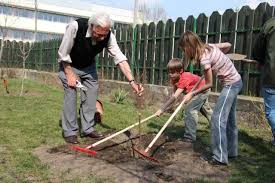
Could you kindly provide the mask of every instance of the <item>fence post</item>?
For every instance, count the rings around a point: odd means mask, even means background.
[[[137,29],[138,25],[137,25],[133,27],[133,33],[132,48],[131,63],[131,65],[130,63],[132,73],[134,73],[135,68],[134,67],[134,66],[136,62],[135,57],[136,59],[136,52],[137,36]]]
[[[193,16],[189,16],[186,21],[186,30],[193,31],[195,34],[197,30],[196,29],[196,20]],[[191,72],[192,74],[193,72],[193,65],[191,60],[190,59],[189,64],[187,68],[187,70]]]
[[[176,58],[174,57],[178,58],[182,58],[182,51],[180,47],[179,49],[179,40],[181,35],[184,31],[185,27],[185,22],[182,18],[178,18],[175,23],[174,40],[174,44],[173,57]]]
[[[166,22],[165,26],[164,43],[164,65],[162,73],[163,73],[163,85],[165,85],[169,84],[168,77],[168,73],[166,65],[167,65],[169,60],[172,58],[173,44],[174,25],[174,22],[170,19]]]
[[[151,80],[150,81],[151,84],[155,84],[156,83],[155,76],[156,69],[155,58],[155,47],[156,43],[155,41],[156,33],[156,29],[154,21],[149,24],[148,31],[148,42],[147,57],[147,61],[150,66],[148,67],[151,67],[150,72],[151,73],[150,76]]]
[[[155,55],[156,65],[159,69],[159,71],[160,72],[156,73],[156,81],[159,81],[155,84],[163,85],[163,77],[162,73],[163,69],[163,59],[164,41],[164,23],[161,21],[159,21],[156,27],[156,53]]]
[[[207,43],[207,39],[208,23],[208,17],[203,13],[202,13],[197,17],[199,18],[195,19],[194,23],[195,23],[194,27],[194,31],[196,31],[196,32],[202,41],[202,42]],[[200,64],[195,64],[197,65],[193,65],[193,71],[195,74],[199,74],[200,75],[201,73]]]

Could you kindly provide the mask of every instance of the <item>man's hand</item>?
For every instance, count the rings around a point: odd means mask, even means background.
[[[163,111],[160,109],[154,114],[159,117],[160,116],[163,114]]]
[[[127,61],[125,61],[127,60],[123,61],[119,63],[118,64],[119,67],[128,80],[129,80],[129,84],[130,84],[134,91],[138,96],[142,96],[143,94],[144,89],[142,85],[140,84],[135,83],[135,82],[132,75],[130,67]]]
[[[135,83],[135,81],[131,81],[130,84],[134,91],[138,96],[142,96],[143,94],[144,89],[142,85],[140,84]]]
[[[71,73],[66,74],[68,85],[70,87],[75,88],[76,87],[76,83],[77,77],[76,76],[73,72]]]
[[[65,62],[63,62],[64,70],[67,80],[67,82],[68,86],[74,88],[76,87],[76,83],[77,77],[74,73],[72,68],[70,64]]]

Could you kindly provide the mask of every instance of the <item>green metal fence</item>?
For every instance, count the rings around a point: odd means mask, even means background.
[[[178,18],[174,23],[171,19],[164,23],[161,21],[156,24],[154,23],[138,25],[133,29],[131,25],[119,24],[115,24],[113,31],[115,33],[118,44],[122,51],[128,57],[131,68],[137,79],[144,83],[160,85],[167,85],[168,79],[166,65],[171,58],[176,57],[182,57],[182,53],[178,45],[179,38],[182,32],[189,30],[196,32],[204,42],[210,43],[229,42],[233,45],[231,51],[247,55],[250,59],[253,42],[258,34],[264,22],[275,14],[275,8],[267,3],[262,3],[255,9],[251,9],[247,6],[242,7],[237,13],[231,9],[226,10],[222,15],[215,11],[208,17],[202,13],[197,18],[190,16],[185,20]],[[26,68],[55,72],[58,70],[57,57],[57,53],[61,40],[53,40],[35,43],[26,63]],[[259,96],[261,83],[260,78],[260,69],[258,65],[240,62],[236,62],[235,65],[242,77],[244,82],[244,87],[241,94]],[[100,75],[103,79],[120,80],[125,80],[122,74],[114,64],[111,58],[105,49],[102,53],[97,56],[97,67]],[[24,44],[21,42],[8,42],[5,44],[1,66],[8,67],[21,67],[22,63],[20,56],[19,44]],[[199,66],[191,66],[187,69],[197,74],[201,74]],[[220,88],[215,79],[215,84],[213,91],[220,92]]]

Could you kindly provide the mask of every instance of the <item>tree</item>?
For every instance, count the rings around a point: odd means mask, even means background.
[[[4,48],[10,31],[9,27],[15,23],[17,21],[18,17],[12,17],[9,15],[14,15],[15,13],[15,9],[9,7],[12,7],[8,5],[10,5],[10,1],[2,0],[0,2],[2,2],[1,6],[6,9],[6,13],[0,16],[1,17],[0,22],[0,64],[2,63],[3,53]],[[8,83],[7,79],[8,75],[7,73],[5,74],[3,70],[1,73],[1,78],[3,81],[4,86],[6,90],[6,93],[9,94],[8,87]]]
[[[19,44],[20,54],[19,56],[22,58],[22,76],[21,87],[20,96],[22,96],[24,91],[24,81],[26,77],[26,61],[29,56],[30,53],[33,47],[33,44],[32,43],[28,44],[30,43],[23,43],[22,41],[22,44]]]
[[[167,17],[165,10],[161,5],[159,1],[160,0],[155,0],[151,1],[141,0],[138,6],[139,11],[141,14],[143,18],[143,22],[145,23],[162,21],[166,22],[168,18]],[[150,2],[152,3],[149,3]]]
[[[22,76],[21,87],[20,96],[22,96],[24,91],[24,81],[26,77],[26,61],[28,58],[33,48],[33,43],[23,43],[19,45],[20,51],[20,55],[19,55],[22,59]],[[36,40],[37,30],[37,0],[34,1],[35,5],[35,14],[34,18],[35,24],[35,29],[33,38],[33,42],[37,41]]]

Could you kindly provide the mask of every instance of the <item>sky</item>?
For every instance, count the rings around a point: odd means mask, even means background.
[[[259,3],[264,2],[268,2],[271,6],[275,6],[275,0],[187,0],[137,0],[141,3],[146,3],[149,7],[152,6],[157,2],[165,11],[168,18],[175,20],[179,17],[183,17],[184,20],[190,15],[196,17],[201,13],[205,13],[209,17],[213,11],[218,11],[222,14],[226,9],[233,9],[240,8],[245,5],[249,6],[253,9],[255,9]],[[102,5],[110,6],[112,7],[133,10],[134,4],[134,0],[38,0],[38,2],[44,2],[56,4],[61,4],[68,7],[79,7],[87,5],[91,3]]]

